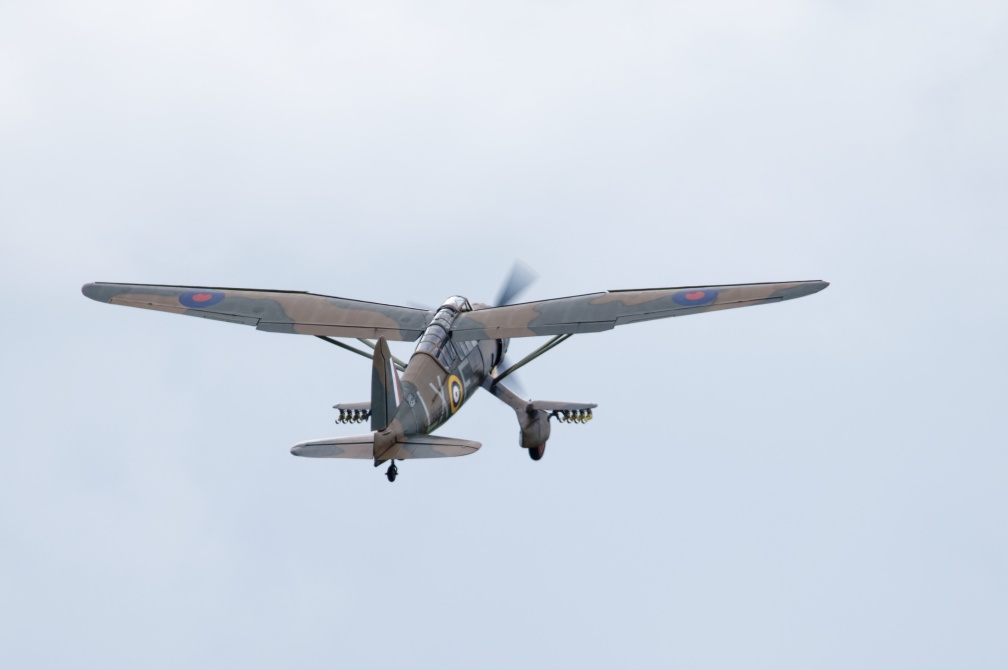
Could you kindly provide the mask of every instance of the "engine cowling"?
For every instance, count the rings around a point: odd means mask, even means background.
[[[499,368],[507,352],[510,339],[496,339],[497,349],[493,361],[493,365]]]

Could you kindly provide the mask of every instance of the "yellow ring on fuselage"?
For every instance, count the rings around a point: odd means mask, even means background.
[[[465,398],[465,391],[464,386],[459,378],[455,375],[450,375],[447,381],[448,396],[451,414],[454,414],[461,406]]]

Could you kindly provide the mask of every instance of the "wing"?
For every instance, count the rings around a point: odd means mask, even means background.
[[[822,281],[791,282],[613,291],[483,309],[464,313],[452,325],[452,338],[459,340],[491,339],[599,332],[629,323],[776,302],[806,296],[826,288],[829,283]]]
[[[416,340],[430,322],[431,314],[424,310],[320,295],[304,292],[107,283],[89,283],[82,287],[82,294],[97,301],[187,315],[254,326],[263,331],[339,337],[372,338],[383,336],[389,340]]]

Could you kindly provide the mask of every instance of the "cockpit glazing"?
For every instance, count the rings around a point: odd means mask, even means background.
[[[473,310],[466,297],[454,296],[445,301],[439,309],[423,334],[416,349],[416,353],[426,353],[439,362],[446,371],[451,369],[457,363],[459,359],[467,355],[476,344],[472,341],[452,342],[450,338],[451,325],[460,313]]]

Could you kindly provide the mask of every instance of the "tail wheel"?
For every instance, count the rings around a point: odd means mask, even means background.
[[[531,459],[535,461],[539,461],[543,457],[546,445],[544,442],[543,444],[536,447],[532,447],[527,450]]]

